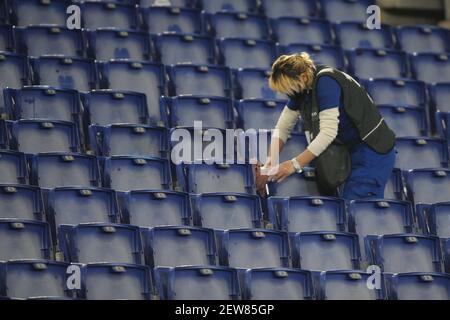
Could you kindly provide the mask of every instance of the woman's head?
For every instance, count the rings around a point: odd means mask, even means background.
[[[303,53],[288,55],[282,55],[273,63],[270,77],[269,78],[269,85],[272,90],[291,96],[304,91],[312,86],[314,76],[315,66],[308,53],[302,52]]]

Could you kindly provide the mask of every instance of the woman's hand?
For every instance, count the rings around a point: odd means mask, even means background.
[[[273,169],[269,170],[273,172],[273,174],[269,174],[269,178],[268,181],[280,183],[278,182],[281,182],[295,172],[295,168],[290,160],[289,160],[282,163],[277,167],[271,168]]]

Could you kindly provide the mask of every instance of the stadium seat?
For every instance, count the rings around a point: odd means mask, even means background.
[[[20,120],[18,121],[9,122],[9,124],[11,135],[10,147],[15,150],[30,154],[45,152],[79,152],[82,150],[77,125],[71,122],[44,120]]]
[[[331,66],[345,71],[346,66],[345,62],[344,53],[341,47],[332,45],[307,44],[297,43],[286,46],[281,49],[284,54],[293,54],[301,52],[308,52],[313,60],[317,64],[322,64]]]
[[[427,53],[431,52],[438,53],[444,53],[450,51],[450,47],[448,43],[449,38],[449,34],[447,30],[442,28],[430,26],[422,26],[401,26],[396,28],[396,36],[398,43],[398,48],[408,53]]]
[[[88,33],[89,43],[89,48],[88,52],[91,58],[99,60],[121,59],[150,60],[150,49],[149,38],[147,33],[129,30],[124,30],[113,28],[102,28]]]
[[[410,203],[405,201],[385,200],[352,200],[348,206],[348,223],[349,231],[359,235],[360,247],[362,253],[363,261],[369,262],[370,257],[369,244],[365,242],[366,236],[371,235],[398,234],[414,232],[414,220],[413,211]]]
[[[392,273],[423,272],[441,272],[441,252],[439,238],[431,236],[427,236],[415,234],[395,234],[393,235],[382,235],[370,237],[367,240],[370,244],[371,255],[372,263],[381,267],[383,272]]]
[[[321,0],[322,9],[324,14],[327,19],[333,22],[348,21],[366,22],[368,16],[366,12],[368,7],[373,4],[374,4],[374,0],[362,0],[358,1],[352,0],[327,0],[325,1]]]
[[[142,257],[142,246],[139,229],[138,227],[128,225],[91,223],[88,223],[75,226],[60,226],[58,231],[59,233],[59,246],[66,262],[87,263],[114,262],[121,263],[140,264],[143,262]]]
[[[96,142],[94,149],[98,155],[107,156],[127,155],[138,156],[146,156],[166,158],[168,155],[167,133],[166,128],[135,124],[116,124],[103,127],[95,126],[90,127],[91,140]]]
[[[443,54],[425,53],[420,54],[413,54],[411,57],[411,65],[412,73],[415,79],[423,81],[428,83],[433,84],[440,82],[450,82],[450,54]]]
[[[416,169],[433,168],[448,167],[448,148],[445,140],[436,138],[418,137],[411,138],[396,138],[396,148],[398,152],[396,160],[395,167],[403,170]]]
[[[358,236],[355,234],[340,232],[323,231],[321,232],[312,232],[296,233],[291,236],[291,242],[293,262],[293,266],[305,270],[323,271],[340,270],[360,270],[360,254],[358,240]]]
[[[0,73],[2,76],[0,79],[0,113],[4,113],[4,102],[3,89],[8,87],[11,88],[19,88],[29,83],[29,70],[28,61],[26,56],[18,55],[12,53],[0,52]]]
[[[238,275],[236,270],[231,268],[208,266],[182,266],[173,268],[155,268],[155,281],[159,290],[162,299],[167,300],[239,300],[241,297],[241,292],[238,280]]]
[[[268,82],[268,77],[271,75],[269,70],[253,68],[254,69],[239,69],[237,73],[235,87],[236,85],[236,96],[242,99],[248,99],[255,98],[273,100],[273,99],[286,100],[287,97],[270,89]]]
[[[153,268],[158,266],[161,267],[173,267],[185,265],[216,265],[217,257],[217,253],[214,235],[214,230],[184,226],[166,226],[151,228],[143,231],[143,236],[145,247],[146,264]]]
[[[279,183],[269,183],[269,194],[272,196],[281,197],[304,196],[319,196],[320,194],[316,184],[315,177],[315,172],[313,168],[304,168],[304,172],[300,174],[294,174],[287,178],[283,181]]]
[[[170,6],[177,7],[194,7],[196,0],[169,0],[170,4]],[[140,0],[139,5],[142,9],[143,8],[149,7],[155,5],[155,0]],[[160,5],[164,5],[161,3],[160,1]]]
[[[261,269],[250,269],[245,272],[245,299],[250,300],[310,300],[314,298],[315,293],[310,272],[302,270],[283,268],[263,268]]]
[[[10,11],[9,11],[7,6],[7,2],[6,0],[2,0],[1,2],[0,0],[0,23],[7,23],[9,19],[9,15]]]
[[[122,213],[123,219],[125,223],[145,228],[150,228],[160,226],[191,225],[191,211],[190,200],[188,194],[174,191],[162,190],[131,191],[124,194],[121,201]]]
[[[31,60],[34,74],[34,84],[47,85],[57,87],[64,89],[74,89],[80,91],[88,91],[96,88],[97,79],[96,68],[94,61],[85,59],[74,58],[56,55],[50,55],[46,56],[42,56]]]
[[[449,300],[450,298],[449,288],[450,284],[450,276],[447,274],[418,272],[414,273],[396,274],[391,277],[390,281],[390,299],[395,300]]]
[[[150,34],[171,33],[177,33],[196,34],[200,35],[203,34],[203,29],[204,21],[200,11],[192,9],[176,7],[152,6],[141,10],[141,13],[145,27]]]
[[[214,1],[206,0],[198,0],[200,5],[203,10],[209,13],[214,13],[220,11],[246,12],[257,12],[257,2],[254,0],[218,0]]]
[[[37,57],[43,55],[48,55],[55,54],[84,58],[84,40],[81,30],[70,30],[66,28],[57,26],[29,26],[27,27],[16,27],[14,28],[18,51],[25,55]]]
[[[276,41],[282,46],[300,42],[307,44],[333,44],[334,38],[332,31],[331,24],[326,20],[311,18],[284,17],[272,21],[272,27]]]
[[[385,300],[385,294],[384,277],[382,274],[380,281],[381,288],[369,289],[367,283],[371,282],[370,279],[371,274],[358,271],[348,270],[350,271],[331,271],[321,272],[320,277],[321,299],[326,300]]]
[[[255,194],[255,185],[251,166],[246,164],[215,164],[211,165],[204,163],[198,164],[189,163],[185,164],[182,164],[177,167],[177,175],[179,186],[181,189],[187,192],[196,194],[210,192],[229,192]]]
[[[159,100],[161,95],[165,95],[165,82],[164,69],[162,65],[158,64],[129,61],[114,60],[107,63],[101,64],[101,75],[103,83],[102,86],[103,89],[125,90],[139,92],[145,94],[147,99],[147,107],[150,120],[149,124],[163,126],[164,117],[161,113]],[[122,97],[116,96],[117,100]]]
[[[262,68],[266,69],[270,68],[276,57],[276,49],[273,43],[268,41],[237,38],[224,38],[219,41],[220,59],[220,63],[234,69],[243,68]]]
[[[374,101],[378,105],[385,105],[408,106],[426,107],[427,103],[427,99],[426,86],[424,82],[406,79],[378,78],[380,79],[371,79],[362,83]]]
[[[155,44],[155,56],[156,60],[161,62],[166,65],[172,65],[181,63],[200,64],[215,64],[216,58],[214,42],[213,38],[201,36],[176,34],[161,34],[154,37],[153,40]]]
[[[250,268],[279,268],[290,268],[289,240],[287,233],[279,231],[263,229],[235,229],[233,230],[226,230],[219,236],[221,249],[220,260],[221,265],[237,268],[249,269]]]
[[[0,219],[0,261],[34,259],[53,259],[52,254],[50,231],[49,225],[43,222],[37,221],[14,219]]]
[[[83,223],[118,223],[120,219],[118,206],[115,191],[107,189],[84,187],[60,187],[49,190],[47,201],[47,218],[52,224],[55,231],[61,225],[70,225],[74,226]]]
[[[86,115],[85,122],[95,125],[101,125],[105,126],[110,124],[119,123],[146,124],[149,120],[146,97],[144,93],[140,93],[128,91],[112,90],[94,90],[81,96]]]
[[[411,106],[378,105],[378,109],[385,120],[387,125],[392,129],[397,137],[427,136],[429,131],[427,119],[426,109]]]
[[[9,138],[7,126],[6,121],[5,121],[2,119],[0,119],[0,149],[8,149],[9,147]]]
[[[261,5],[262,9],[267,17],[274,19],[282,17],[304,17],[309,16],[314,17],[318,15],[318,8],[317,1],[313,0],[279,0],[275,2],[268,0],[262,0]]]
[[[44,209],[41,191],[38,187],[24,185],[8,184],[0,184],[0,219],[18,219],[42,221],[44,218]]]
[[[13,24],[17,26],[23,26],[45,24],[50,24],[62,26],[65,26],[67,17],[66,13],[66,9],[71,5],[71,1],[65,0],[54,0],[50,1],[44,0],[25,0],[23,1],[9,1],[9,5],[11,6],[12,20]]]
[[[240,100],[238,104],[238,113],[240,118],[241,126],[244,130],[251,129],[256,129],[254,130],[262,129],[269,130],[274,129],[278,119],[286,104],[286,101],[274,100],[249,99],[247,100]]]
[[[395,169],[395,167],[385,187],[384,198],[387,199],[398,200],[402,200],[404,199],[404,195],[402,181],[402,173],[400,169]]]
[[[86,1],[81,3],[80,8],[82,19],[82,24],[84,29],[93,30],[100,28],[114,27],[120,29],[138,29],[138,14],[136,6],[125,4],[121,4],[111,1]]]
[[[230,38],[237,37],[249,39],[269,39],[269,28],[268,21],[263,16],[238,12],[218,12],[208,16],[210,25],[210,33],[217,38]]]
[[[429,87],[430,98],[433,109],[432,111],[436,112],[438,111],[450,113],[450,83],[439,83]]]
[[[422,230],[427,233],[433,235],[437,236],[442,239],[450,238],[450,202],[442,202],[431,205],[429,211],[423,212],[421,216],[419,216],[419,221],[421,225]]]
[[[0,283],[3,283],[0,295],[17,299],[38,298],[54,298],[56,299],[68,297],[74,297],[74,292],[67,289],[67,279],[69,275],[65,273],[70,265],[68,263],[44,260],[18,260],[0,264]]]
[[[343,49],[367,48],[386,49],[392,49],[394,46],[393,34],[390,26],[384,25],[379,29],[368,29],[366,22],[362,23],[358,22],[342,22],[334,25],[334,29],[336,33],[337,43],[341,45]]]
[[[371,78],[384,78],[388,77],[393,78],[401,78],[408,77],[407,61],[407,57],[405,53],[399,51],[389,50],[367,49],[357,49],[353,50],[347,51],[347,55],[349,62],[349,72],[360,78],[368,79]]]
[[[2,25],[0,22],[0,51],[8,51],[13,52],[14,50],[13,35],[12,27],[8,25]]]
[[[43,86],[27,86],[20,89],[5,89],[5,94],[6,108],[11,119],[19,120],[24,119],[46,119],[66,121],[70,121],[78,123],[79,119],[80,111],[79,95],[77,91],[73,90],[61,89]]]
[[[263,219],[261,206],[258,196],[253,195],[234,193],[203,193],[205,194],[192,195],[191,199],[193,206],[193,213],[194,225],[201,227],[224,230],[228,229],[251,228],[261,228]]]
[[[436,112],[435,116],[436,128],[438,134],[443,138],[447,139],[447,142],[450,141],[450,112]]]
[[[195,121],[200,121],[203,127],[207,127],[225,129],[234,127],[233,101],[227,98],[198,96],[187,95],[171,98],[170,101],[166,99],[168,105],[170,110],[170,119],[171,127],[186,126],[190,127],[195,125]]]
[[[66,186],[91,186],[95,187],[100,185],[100,176],[98,163],[95,156],[73,153],[43,153],[32,156],[31,161],[31,171],[32,175],[30,179],[31,184],[39,186],[42,188],[50,188]]]
[[[346,231],[346,224],[345,201],[342,199],[327,197],[299,197],[286,198],[270,197],[267,205],[270,218],[275,219],[274,228],[290,232],[330,231]]]
[[[119,191],[123,191],[147,189],[170,189],[171,183],[169,165],[168,161],[160,158],[129,156],[115,156],[104,159],[104,186]]]
[[[89,300],[150,300],[152,282],[150,272],[147,267],[139,265],[120,263],[95,263],[82,266],[82,289],[80,295],[81,298]]]
[[[28,173],[25,155],[20,152],[5,150],[0,150],[0,183],[5,184],[28,184]]]

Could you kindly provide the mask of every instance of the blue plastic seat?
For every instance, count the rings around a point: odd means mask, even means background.
[[[252,300],[310,300],[314,298],[314,288],[312,281],[311,274],[307,271],[283,268],[264,268],[260,269],[250,269],[245,272],[245,299]]]
[[[93,60],[82,59],[56,55],[47,55],[31,60],[34,73],[34,84],[47,85],[57,87],[64,89],[74,89],[80,91],[87,91],[95,89],[97,85],[97,79],[96,66]]]
[[[432,108],[433,106],[433,111],[449,112],[450,114],[450,105],[449,101],[450,97],[450,83],[439,83],[429,87],[429,91],[431,103]]]
[[[233,101],[227,98],[198,96],[187,95],[171,98],[170,101],[166,100],[170,107],[170,122],[172,127],[185,126],[189,127],[194,126],[196,121],[201,121],[201,125],[204,127],[208,127],[225,129],[234,127],[233,108]]]
[[[149,300],[151,295],[152,281],[149,268],[144,266],[132,264],[118,263],[94,263],[82,266],[82,288],[79,296],[84,299],[91,300]]]
[[[396,148],[398,152],[396,160],[395,167],[405,170],[414,169],[433,168],[448,167],[448,147],[445,140],[436,138],[418,137],[411,138],[396,138]]]
[[[393,275],[390,281],[390,299],[395,300],[450,300],[450,293],[449,289],[450,285],[450,276],[447,274],[418,272],[416,273],[402,273]]]
[[[429,211],[423,212],[419,219],[420,224],[423,231],[429,234],[437,236],[442,239],[450,238],[450,202],[442,202],[431,205]]]
[[[5,89],[5,94],[6,108],[11,118],[16,120],[27,119],[47,119],[78,122],[80,113],[80,98],[78,92],[74,90],[68,90],[42,86],[27,86],[20,89]]]
[[[144,228],[150,228],[160,226],[191,225],[192,223],[190,200],[188,194],[180,192],[164,190],[148,190],[144,191],[130,191],[123,195],[121,203],[122,210],[122,214],[124,222]]]
[[[303,173],[299,174],[294,174],[287,178],[283,181],[279,183],[269,183],[269,194],[273,196],[280,197],[305,196],[318,196],[320,195],[315,179],[315,172],[313,168],[305,168]]]
[[[27,167],[26,158],[24,154],[20,152],[4,150],[0,150],[0,183],[5,184],[28,184],[28,172]]]
[[[89,41],[89,56],[98,60],[123,59],[149,60],[150,56],[150,49],[149,38],[147,33],[129,30],[123,30],[115,28],[102,28],[88,33]]]
[[[251,166],[246,164],[212,164],[201,163],[197,164],[182,164],[177,167],[177,175],[179,186],[182,190],[191,193],[222,192],[230,192],[255,194],[255,185]]]
[[[7,6],[7,2],[4,0],[0,2],[0,23],[8,23],[9,17],[9,13],[10,13]]]
[[[198,0],[200,5],[203,10],[210,13],[214,13],[220,11],[246,12],[257,12],[257,2],[254,0],[219,0],[215,1],[205,0]]]
[[[188,7],[186,8],[194,7],[196,0],[170,0],[170,6],[177,7]],[[139,2],[139,6],[142,8],[144,8],[152,6],[156,3],[155,2],[154,0],[140,0]],[[162,3],[159,5],[163,5]]]
[[[32,220],[42,221],[44,218],[44,209],[41,191],[38,187],[12,184],[0,184],[0,218]]]
[[[263,69],[252,69],[239,69],[237,73],[235,87],[236,85],[236,96],[242,99],[248,99],[255,98],[272,100],[277,99],[286,101],[287,97],[270,89],[268,82],[268,78],[270,75],[270,71]]]
[[[312,18],[288,17],[281,18],[272,21],[272,26],[275,38],[280,45],[287,45],[300,42],[307,44],[333,44],[334,40],[334,36],[332,34],[331,24],[326,20]]]
[[[199,228],[184,226],[166,226],[164,227],[156,227],[143,231],[143,236],[145,247],[146,264],[152,267],[173,267],[185,265],[216,265],[217,257],[217,253],[214,235],[214,230],[210,229]]]
[[[8,130],[6,122],[2,119],[0,119],[0,149],[8,149],[9,147],[9,139]]]
[[[314,44],[308,44],[296,43],[282,48],[283,54],[293,54],[305,51],[309,53],[311,57],[316,64],[321,64],[328,65],[345,71],[346,66],[344,56],[344,52],[341,47],[332,45]]]
[[[275,268],[290,268],[290,260],[288,234],[281,231],[262,229],[235,229],[233,230],[226,230],[220,235],[221,255],[219,264],[236,268],[242,268],[246,269],[253,268],[262,268],[266,267]]]
[[[45,260],[15,260],[0,265],[0,281],[3,285],[1,290],[0,295],[18,299],[35,298],[67,298],[74,297],[74,292],[67,289],[67,280],[69,276],[66,272],[69,266],[68,263]]]
[[[274,100],[252,99],[246,100],[240,100],[237,108],[242,125],[241,125],[243,129],[256,129],[254,130],[262,129],[269,130],[274,129],[278,119],[286,104],[286,102],[282,100]]]
[[[313,17],[317,16],[319,11],[317,1],[313,0],[279,0],[275,2],[268,0],[262,0],[261,5],[262,9],[267,17],[274,19],[282,17],[304,17],[309,16]]]
[[[448,142],[450,139],[450,112],[436,112],[435,116],[436,130],[439,135],[443,138],[447,139]]]
[[[413,52],[422,53],[428,52],[443,53],[450,51],[449,40],[449,34],[448,30],[439,27],[423,25],[423,26],[417,25],[419,26],[401,26],[396,28],[396,36],[399,48],[408,53],[415,53]]]
[[[18,26],[23,26],[45,24],[50,24],[62,26],[65,26],[67,17],[66,13],[66,9],[71,5],[71,1],[65,0],[55,0],[51,1],[43,0],[25,0],[23,1],[10,1],[8,2],[11,7],[12,17],[12,22]]]
[[[96,223],[88,223],[75,226],[60,226],[59,231],[59,246],[66,262],[87,263],[114,262],[121,263],[140,264],[143,262],[142,255],[142,246],[139,229],[138,227],[127,225]]]
[[[155,44],[155,51],[156,60],[161,62],[165,65],[172,65],[181,63],[200,64],[215,64],[216,60],[215,46],[213,38],[203,36],[176,34],[161,34],[154,37],[153,40]]]
[[[211,33],[217,38],[227,38],[238,37],[250,39],[269,39],[269,28],[268,21],[263,16],[239,12],[218,12],[208,17],[210,23]]]
[[[402,180],[402,173],[400,169],[396,169],[394,168],[388,181],[385,187],[384,196],[385,199],[399,200],[403,200],[404,198]]]
[[[364,86],[377,105],[413,106],[424,107],[427,105],[427,101],[426,86],[424,82],[405,79],[380,78],[378,79],[372,79],[364,82]]]
[[[372,0],[327,0],[325,1],[320,1],[322,8],[324,14],[327,19],[334,22],[347,21],[351,21],[366,22],[368,16],[366,12],[367,8],[375,2]]]
[[[201,15],[200,11],[193,9],[176,7],[152,6],[141,10],[141,13],[145,27],[150,34],[157,34],[166,32],[173,33],[199,34],[199,35],[203,34],[203,15]]]
[[[273,43],[268,41],[237,38],[224,38],[219,41],[220,60],[221,64],[235,69],[242,68],[260,68],[269,69],[276,58],[276,49]]]
[[[95,156],[73,153],[43,153],[32,156],[31,160],[31,176],[30,180],[31,184],[39,186],[42,188],[50,188],[66,186],[91,186],[95,187],[100,185],[100,176],[98,163]]]
[[[410,106],[378,105],[378,109],[385,120],[387,125],[395,132],[396,137],[426,136],[428,135],[429,129],[427,119],[426,109]]]
[[[392,235],[383,235],[371,237],[369,241],[372,254],[372,263],[380,266],[383,272],[392,273],[423,272],[441,272],[441,252],[439,238],[431,236],[427,236],[414,234],[396,234]]]
[[[81,30],[70,30],[66,28],[57,26],[28,26],[28,27],[14,28],[18,48],[20,52],[26,55],[37,57],[43,55],[55,54],[78,57],[84,57],[84,42]]]
[[[104,159],[104,187],[111,188],[120,191],[151,189],[170,189],[171,183],[169,164],[168,161],[160,158],[129,156],[115,156]]]
[[[139,92],[145,94],[147,99],[147,104],[148,114],[150,118],[150,124],[155,125],[163,125],[164,121],[164,116],[161,112],[160,105],[160,96],[165,94],[165,78],[163,66],[159,64],[138,62],[136,61],[128,61],[114,60],[107,63],[101,64],[101,76],[103,81],[102,88],[106,89],[123,90]],[[121,98],[117,96],[115,98]]]
[[[53,259],[52,252],[50,232],[49,226],[47,223],[38,221],[14,219],[0,219],[0,261],[16,260],[21,259]]]
[[[81,3],[80,8],[82,19],[82,24],[85,29],[92,30],[103,28],[114,27],[120,29],[138,29],[138,15],[137,8],[133,5],[119,3],[111,1],[85,1]]]
[[[258,197],[254,195],[231,193],[205,193],[191,196],[193,206],[194,224],[201,227],[225,230],[227,229],[250,228],[258,228],[262,227],[262,208]]]
[[[155,268],[155,281],[162,299],[167,300],[239,300],[241,297],[241,292],[239,284],[237,271],[231,268],[208,266],[183,266],[172,268]]]
[[[288,198],[270,197],[267,204],[270,218],[274,220],[275,228],[290,232],[328,231],[346,231],[346,222],[345,203],[343,199],[327,197],[292,197]]]
[[[20,151],[29,154],[44,152],[79,152],[82,150],[77,125],[71,122],[62,121],[40,120],[21,120],[17,121],[11,122],[9,124],[11,135],[11,140],[10,144],[12,149]]]
[[[443,54],[425,53],[420,54],[413,54],[411,57],[411,65],[412,73],[414,78],[428,83],[433,84],[440,82],[450,82],[450,54]]]
[[[408,77],[407,58],[406,54],[400,51],[372,49],[357,49],[353,50],[347,51],[347,55],[349,62],[349,71],[353,74],[358,77],[367,79],[372,78],[384,78],[388,77],[393,78],[401,78]]]
[[[18,55],[12,53],[0,52],[0,73],[2,76],[0,79],[0,114],[5,112],[3,89],[7,88],[19,88],[29,83],[29,70],[28,61],[26,56]]]
[[[95,126],[90,126],[91,141],[95,141],[96,145],[94,148],[97,154],[104,156],[129,155],[138,156],[145,156],[166,158],[168,155],[167,132],[165,128],[134,124],[116,124],[103,127]]]
[[[356,234],[341,232],[323,231],[321,232],[307,232],[292,234],[291,241],[293,261],[293,266],[305,270],[323,271],[340,270],[360,270],[360,253],[358,239]]]
[[[381,288],[371,289],[368,288],[367,283],[372,281],[368,278],[372,275],[370,274],[358,271],[348,270],[350,271],[333,271],[321,272],[320,277],[321,299],[326,300],[385,300],[385,292],[384,277],[382,274],[380,281]]]
[[[226,97],[231,97],[232,92],[231,73],[227,67],[215,66],[184,64],[179,64],[168,69],[168,74],[170,79],[169,86],[169,91],[171,96],[192,94],[193,95],[200,95]]]
[[[391,49],[394,47],[393,32],[389,25],[382,25],[380,29],[369,29],[366,24],[366,22],[342,22],[334,25],[334,29],[336,33],[337,43],[341,45],[343,49],[367,48],[386,49]]]
[[[13,52],[14,50],[13,35],[13,31],[12,27],[8,25],[4,25],[0,24],[0,51],[8,51]],[[1,12],[1,7],[0,6],[0,10]]]

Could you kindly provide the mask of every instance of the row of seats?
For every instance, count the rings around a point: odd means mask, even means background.
[[[450,278],[447,274],[432,273],[380,274],[379,287],[369,290],[367,284],[370,274],[355,270],[322,272],[316,282],[309,271],[281,268],[248,269],[240,279],[238,273],[235,269],[225,267],[199,266],[192,266],[168,268],[157,268],[153,279],[148,268],[140,265],[113,263],[107,263],[80,265],[42,260],[28,260],[26,261],[12,261],[0,264],[0,295],[14,299],[62,299],[73,299],[106,300],[117,299],[146,300],[154,298],[177,300],[238,300],[242,299],[255,300],[309,300],[313,299],[366,300],[386,299],[401,300],[449,300],[448,289]],[[66,270],[81,270],[80,288],[71,290],[66,287],[69,277]]]

